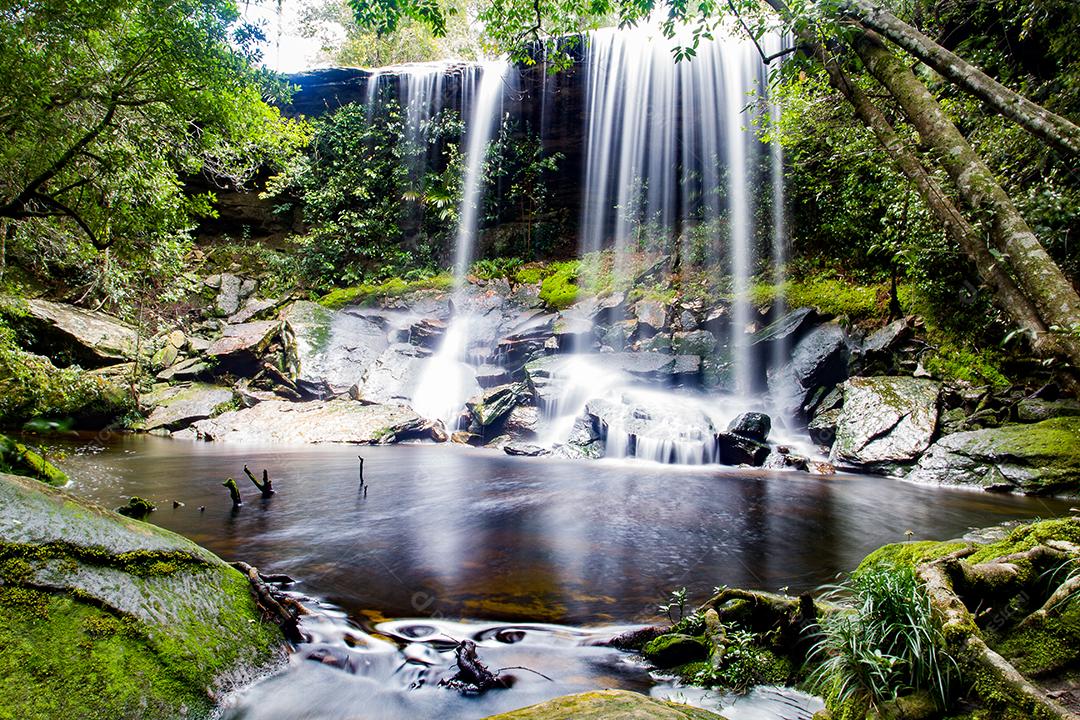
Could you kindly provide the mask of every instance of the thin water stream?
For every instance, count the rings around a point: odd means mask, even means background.
[[[458,447],[410,445],[379,447],[308,446],[272,447],[194,443],[142,436],[121,436],[103,446],[75,439],[65,442],[69,455],[62,463],[75,479],[72,490],[112,508],[137,494],[158,505],[150,521],[189,537],[229,560],[243,559],[268,572],[284,572],[300,580],[293,590],[324,604],[324,613],[306,626],[315,636],[285,671],[236,698],[236,718],[385,718],[480,717],[570,692],[599,687],[618,687],[683,698],[712,708],[731,703],[731,698],[700,696],[650,673],[638,657],[595,645],[623,625],[654,620],[657,605],[673,589],[686,586],[693,601],[704,600],[717,584],[798,591],[826,583],[884,542],[961,536],[966,530],[1012,519],[1065,514],[1068,502],[919,486],[883,478],[668,466],[638,461],[574,461],[509,457],[495,452]],[[452,662],[447,639],[476,638],[483,658],[494,667],[524,665],[553,679],[518,670],[515,688],[469,699],[435,687]],[[808,717],[809,699],[763,689],[726,712],[731,718]],[[263,502],[253,487],[243,487],[247,504],[233,512],[221,482],[226,475],[241,478],[243,466],[269,470],[278,494]],[[366,494],[359,489],[359,454],[365,458]]]

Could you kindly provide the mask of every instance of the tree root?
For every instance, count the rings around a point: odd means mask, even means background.
[[[287,640],[295,645],[307,640],[299,627],[299,617],[308,613],[299,602],[276,590],[264,581],[256,568],[244,562],[235,562],[231,565],[244,574],[250,583],[253,595],[265,619],[272,621],[280,627]]]

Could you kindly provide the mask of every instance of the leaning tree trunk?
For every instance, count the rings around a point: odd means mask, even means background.
[[[930,91],[899,58],[884,45],[880,37],[871,31],[855,32],[850,42],[871,73],[897,100],[925,143],[930,146],[957,187],[962,198],[976,216],[987,217],[992,241],[1014,272],[1019,288],[1030,298],[1046,326],[1065,330],[1057,337],[1063,352],[1075,368],[1080,366],[1080,298],[1075,289],[1043,247],[992,173],[948,117]]]
[[[983,101],[997,112],[1014,121],[1034,135],[1060,150],[1072,155],[1080,156],[1080,127],[1068,120],[1031,101],[995,80],[970,63],[950,51],[895,16],[875,0],[845,0],[845,10],[862,24],[878,32],[961,88]]]
[[[819,44],[815,43],[808,37],[809,43],[828,74],[831,83],[848,101],[861,121],[869,128],[903,174],[914,186],[931,212],[961,249],[973,262],[982,280],[991,290],[998,303],[1021,329],[1029,335],[1036,353],[1044,357],[1060,353],[1060,349],[1047,333],[1047,329],[1030,300],[1022,293],[1002,266],[995,259],[977,233],[936,180],[929,174],[923,164],[898,135],[893,126],[861,89],[851,81],[835,59]]]

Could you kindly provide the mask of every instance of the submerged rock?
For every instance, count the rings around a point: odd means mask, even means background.
[[[97,718],[155,720],[210,717],[223,694],[256,678],[267,666],[284,660],[284,639],[276,626],[263,621],[246,577],[212,554],[180,536],[148,524],[125,518],[29,479],[0,474],[0,546],[6,559],[0,566],[0,643],[3,647],[5,675],[0,687],[0,707],[13,718]]]
[[[1064,417],[1027,425],[1013,425],[957,433],[940,438],[921,458],[906,478],[913,481],[960,485],[973,485],[996,491],[1015,491],[1031,494],[1074,493],[1080,491],[1080,418]]]
[[[504,452],[509,455],[518,456],[534,457],[547,455],[551,454],[551,451],[541,446],[520,441],[511,441],[503,446]]]
[[[906,377],[879,376],[852,378],[843,384],[843,406],[838,418],[831,458],[832,462],[874,469],[891,470],[898,464],[911,463],[930,445],[937,427],[940,384],[930,380]]]
[[[723,720],[722,716],[709,711],[681,704],[659,700],[640,694],[623,690],[601,690],[565,696],[507,713],[491,716],[486,720]]]
[[[327,401],[291,402],[276,400],[261,402],[252,407],[224,413],[215,418],[201,421],[194,425],[197,435],[205,440],[266,444],[323,443],[386,444],[413,437],[430,435],[430,427],[425,420],[407,407],[391,405],[363,404],[346,398]]]

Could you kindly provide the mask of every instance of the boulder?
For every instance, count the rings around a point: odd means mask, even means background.
[[[234,324],[243,323],[258,319],[267,319],[273,315],[272,311],[284,302],[285,298],[279,298],[261,299],[252,297],[247,299],[243,305],[238,311],[227,318],[228,324]]]
[[[518,405],[510,411],[503,426],[504,431],[516,439],[525,439],[535,437],[541,422],[542,416],[539,408],[534,406]]]
[[[479,397],[469,401],[466,405],[476,423],[482,427],[488,427],[497,424],[506,418],[514,408],[523,403],[528,397],[528,387],[523,383],[514,383],[497,387],[485,392]]]
[[[1023,422],[1038,422],[1057,417],[1080,416],[1080,401],[1069,399],[1051,401],[1038,398],[1024,398],[1017,404],[1017,418]]]
[[[192,380],[207,375],[211,369],[210,364],[199,358],[188,358],[164,370],[157,374],[156,379],[163,382]]]
[[[863,353],[869,358],[879,357],[893,352],[910,337],[912,328],[910,324],[906,318],[900,318],[879,329],[866,338],[862,347]]]
[[[723,720],[722,716],[709,711],[677,703],[654,699],[638,693],[622,690],[601,690],[565,696],[507,713],[491,716],[486,720]]]
[[[835,440],[837,425],[841,413],[841,409],[831,409],[817,413],[807,426],[807,430],[811,439],[815,444],[825,446],[831,446]]]
[[[643,647],[643,653],[646,658],[659,668],[669,668],[706,659],[709,654],[709,646],[703,639],[683,634],[673,633],[662,635],[652,640]]]
[[[638,321],[639,329],[643,327],[650,331],[649,335],[662,331],[667,325],[667,308],[660,302],[656,300],[643,299],[638,301],[633,307],[632,316]]]
[[[409,343],[432,350],[438,349],[442,338],[445,334],[448,326],[446,321],[434,318],[426,318],[414,323],[410,328]]]
[[[313,401],[296,403],[278,400],[260,402],[252,407],[228,412],[213,418],[195,423],[194,427],[199,437],[207,440],[259,444],[336,443],[371,444],[388,444],[403,439],[425,435],[426,421],[410,409],[396,405],[365,404],[343,398],[326,401]]]
[[[940,438],[920,459],[907,478],[912,481],[954,485],[969,485],[997,491],[1014,491],[1032,494],[1077,493],[1080,489],[1080,417],[1062,417],[1033,424],[1013,425],[957,433]]]
[[[758,412],[747,412],[739,415],[730,422],[726,432],[755,440],[761,443],[766,441],[771,430],[771,419],[769,415]]]
[[[218,700],[285,661],[284,640],[277,626],[264,622],[246,577],[207,551],[174,533],[117,514],[29,479],[0,474],[0,543],[7,558],[0,568],[0,641],[3,647],[5,675],[0,687],[0,707],[11,718],[101,718],[157,720],[212,717]]]
[[[216,277],[216,289],[218,290],[213,307],[213,314],[219,317],[227,317],[233,315],[239,311],[245,298],[254,291],[254,282],[246,281],[233,274],[225,273]]]
[[[396,343],[388,347],[369,368],[363,380],[359,385],[359,399],[365,402],[378,403],[409,404],[414,396],[419,385],[427,358],[425,351],[415,346],[403,343]]]
[[[51,357],[59,365],[77,364],[92,368],[136,359],[139,342],[137,329],[103,312],[91,311],[65,304],[36,299],[29,299],[19,306],[26,310],[26,315],[18,319],[18,324],[29,324],[33,340],[28,349],[34,352]]]
[[[215,358],[230,369],[240,366],[253,365],[277,334],[281,324],[277,321],[258,321],[226,326],[221,337],[211,343],[205,354],[210,357]]]
[[[716,335],[707,330],[694,330],[683,332],[677,332],[672,335],[671,349],[674,354],[705,356],[712,354],[715,350],[717,345]]]
[[[940,384],[931,380],[906,377],[880,376],[851,378],[843,384],[843,406],[837,421],[831,462],[869,469],[894,470],[895,466],[913,462],[929,447],[937,427]]]
[[[351,387],[362,382],[369,369],[389,346],[386,331],[376,319],[347,311],[332,311],[310,301],[298,301],[289,306],[282,314],[286,351],[291,376],[300,391],[311,398],[324,399],[345,393]]]
[[[722,464],[735,466],[739,465],[762,466],[770,455],[770,449],[767,444],[750,438],[728,432],[717,433],[716,440],[718,461]]]
[[[199,383],[172,387],[143,399],[147,404],[155,407],[141,428],[148,431],[158,428],[176,430],[185,427],[199,420],[206,419],[226,410],[232,409],[234,394],[233,389]]]
[[[768,389],[786,417],[805,416],[804,406],[816,389],[838,384],[847,378],[850,353],[846,332],[834,322],[818,326],[795,344],[791,360],[780,368],[773,369],[768,374]]]
[[[181,330],[174,330],[166,336],[160,348],[154,355],[151,360],[151,365],[157,368],[167,368],[173,365],[177,361],[180,351],[184,349],[187,345],[187,338]]]
[[[751,341],[751,346],[763,346],[781,343],[792,345],[805,335],[807,331],[820,321],[820,317],[814,308],[805,307],[794,310],[783,315],[772,323],[756,332]]]

